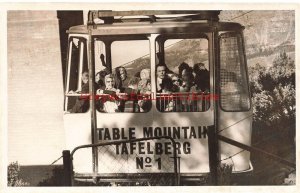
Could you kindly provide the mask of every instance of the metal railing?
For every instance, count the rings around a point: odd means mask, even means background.
[[[157,108],[160,112],[203,112],[208,110],[210,106],[210,100],[212,96],[208,93],[181,92],[179,93],[158,93],[156,94],[157,96],[156,100]]]
[[[159,137],[155,137],[141,138],[125,140],[114,141],[101,143],[91,144],[82,145],[75,148],[70,152],[69,150],[63,151],[64,175],[65,174],[64,178],[65,180],[64,184],[67,186],[71,186],[74,185],[73,159],[74,155],[77,150],[85,148],[89,148],[115,146],[124,144],[128,144],[145,141],[154,140],[160,140],[165,139],[170,141],[173,147],[172,152],[173,156],[169,158],[173,159],[173,171],[170,176],[173,176],[173,180],[171,180],[172,184],[170,185],[179,185],[180,183],[180,167],[177,155],[176,147],[176,143],[174,139],[172,137],[166,136],[161,136]],[[89,177],[94,178],[94,182],[97,183],[97,179],[95,178],[101,177],[101,173],[97,172],[93,172],[95,173]],[[154,173],[152,177],[156,175],[158,177],[157,181],[161,180],[162,173],[156,174],[158,173]],[[133,178],[132,180],[136,179],[138,185],[138,178]],[[114,181],[113,177],[109,180]],[[151,176],[148,172],[148,178]],[[147,179],[150,181],[154,179],[152,179]],[[140,175],[136,174],[138,175],[136,176],[142,176]],[[99,157],[102,155],[98,155]],[[169,177],[168,180],[170,180]],[[126,179],[123,180],[126,181]]]

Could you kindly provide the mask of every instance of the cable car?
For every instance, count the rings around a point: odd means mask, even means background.
[[[251,145],[252,114],[243,33],[244,27],[237,23],[219,21],[219,11],[152,11],[89,11],[87,25],[74,26],[69,29],[67,71],[64,110],[64,121],[66,140],[66,149],[72,150],[81,145],[106,143],[106,145],[79,149],[73,154],[74,181],[101,183],[133,181],[143,180],[148,183],[152,180],[167,181],[175,168],[180,178],[180,184],[198,179],[210,173],[208,131],[212,126],[215,132],[246,145]],[[250,153],[232,145],[219,141],[217,145],[218,163],[231,165],[233,174],[246,174],[252,171]],[[121,140],[125,143],[113,143]],[[161,139],[162,135],[170,138]]]

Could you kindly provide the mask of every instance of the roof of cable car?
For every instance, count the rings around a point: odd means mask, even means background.
[[[156,33],[158,34],[181,33],[201,33],[209,32],[217,30],[218,31],[239,31],[244,29],[244,27],[238,23],[230,22],[214,22],[192,21],[185,21],[181,22],[171,21],[164,22],[130,22],[106,24],[84,25],[74,26],[70,28],[67,32],[70,34],[89,34],[89,30],[91,31],[91,35],[121,35],[148,34],[152,34]]]
[[[219,30],[220,31],[226,30],[227,31],[244,29],[239,23],[231,23],[219,22],[219,15],[221,11],[217,10],[142,10],[122,11],[100,10],[92,10],[88,12],[87,25],[76,26],[72,27],[68,30],[68,33],[73,33],[97,35],[127,35],[150,34],[167,34],[190,33],[202,33]]]

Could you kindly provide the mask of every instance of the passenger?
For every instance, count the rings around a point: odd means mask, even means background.
[[[195,76],[195,81],[196,89],[202,92],[209,92],[209,86],[210,88],[209,81],[209,71],[206,69],[204,64],[202,63],[198,63],[194,65],[193,70],[196,75]]]
[[[160,111],[165,112],[180,111],[180,100],[177,100],[180,98],[178,98],[172,94],[173,84],[171,79],[163,79],[161,87],[162,87],[162,94],[158,101],[157,102],[157,106]]]
[[[140,80],[138,85],[138,89],[139,93],[150,95],[151,95],[151,83],[150,79],[146,79],[148,80]]]
[[[96,90],[99,89],[103,89],[105,88],[105,84],[104,82],[105,76],[109,74],[107,70],[102,70],[98,72],[97,74],[96,72],[95,79],[96,86],[97,84]]]
[[[100,100],[103,102],[103,111],[106,112],[110,113],[113,112],[119,112],[119,108],[120,102],[117,96],[115,95],[117,94],[121,91],[120,90],[115,88],[115,79],[113,75],[111,74],[109,74],[105,76],[105,88],[104,90],[100,89],[97,90],[97,94],[107,94],[110,96],[108,97],[107,95],[103,95]]]
[[[139,78],[140,78],[140,73],[142,72],[139,71],[135,73],[134,76],[134,77]]]
[[[158,60],[158,64],[161,65],[165,66],[166,67],[165,72],[166,70],[166,74],[173,74],[174,72],[168,68],[166,64],[165,65],[164,57],[164,53],[160,52],[159,51],[156,55]]]
[[[146,80],[151,79],[150,74],[150,69],[148,68],[144,69],[142,69],[140,73],[140,76],[141,80]]]
[[[189,112],[193,111],[196,107],[195,101],[193,101],[192,96],[194,94],[190,94],[196,92],[196,88],[194,85],[194,78],[192,73],[192,69],[189,67],[184,69],[183,68],[181,76],[182,78],[182,84],[180,87],[180,103],[181,101],[183,111]]]
[[[116,77],[116,87],[118,90],[119,88],[122,93],[124,89],[124,88],[128,87],[128,84],[129,80],[127,76],[127,72],[125,68],[121,66],[122,67],[118,67],[115,69]]]
[[[179,76],[181,79],[182,77],[182,71],[185,69],[190,69],[190,67],[187,63],[183,62],[178,66]]]
[[[162,89],[162,93],[172,93],[173,84],[171,79],[166,78],[162,80],[161,89]]]
[[[83,113],[88,111],[89,107],[89,97],[85,97],[79,96],[81,97],[77,97],[75,104],[69,111],[71,113]],[[81,91],[70,91],[69,94],[88,94],[89,92],[89,76],[88,72],[83,72],[82,75],[81,79],[82,79]]]
[[[172,74],[170,77],[172,81],[173,85],[172,92],[179,92],[180,88],[181,84],[182,86],[182,82],[181,80],[177,74]]]
[[[180,75],[182,79],[182,85],[180,87],[180,92],[191,92],[189,91],[194,90],[196,89],[192,88],[194,85],[194,78],[192,73],[192,69],[190,67],[182,70],[182,74],[180,74]]]
[[[105,90],[116,92],[119,92],[119,90],[115,88],[115,77],[111,74],[109,74],[105,76]]]
[[[171,79],[167,76],[166,75],[166,67],[167,66],[163,65],[160,64],[156,66],[156,84],[157,92],[160,93],[162,92],[162,90],[161,86],[162,82],[164,79],[169,79],[169,80]]]
[[[140,91],[146,88],[147,82],[150,81],[150,69],[143,69],[142,71],[141,69],[140,75],[140,79],[141,79],[138,84],[138,90]],[[150,90],[151,92],[151,87]]]
[[[151,83],[150,79],[141,79],[138,86],[139,95],[138,102],[139,108],[139,112],[148,112],[151,108]]]
[[[124,92],[127,94],[128,94],[127,100],[122,100],[120,101],[121,103],[119,107],[120,111],[123,112],[139,112],[137,97],[138,88],[138,84],[140,80],[139,78],[135,77],[134,77],[130,79],[128,84],[128,88],[126,88]]]

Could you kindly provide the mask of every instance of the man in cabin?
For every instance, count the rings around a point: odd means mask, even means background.
[[[156,84],[157,92],[160,93],[162,92],[162,85],[163,79],[168,79],[168,76],[166,74],[166,66],[162,64],[158,64],[156,67]]]

